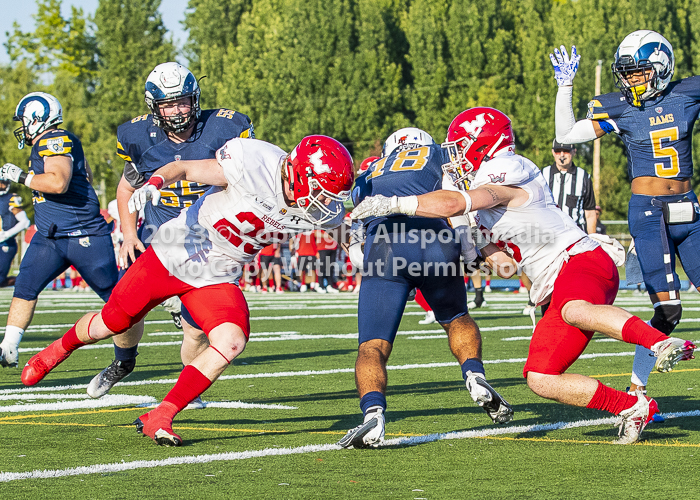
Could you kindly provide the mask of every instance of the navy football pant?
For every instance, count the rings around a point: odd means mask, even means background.
[[[37,299],[38,295],[50,282],[67,269],[70,265],[74,266],[89,286],[106,302],[118,280],[118,273],[111,235],[74,237],[50,239],[36,232],[20,265],[20,271],[15,284],[14,297],[30,301]]]

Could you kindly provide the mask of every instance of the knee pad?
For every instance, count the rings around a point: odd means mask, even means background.
[[[682,314],[682,308],[680,300],[673,300],[669,301],[665,301],[654,304],[654,315],[650,321],[650,325],[665,334],[670,335],[680,321]]]

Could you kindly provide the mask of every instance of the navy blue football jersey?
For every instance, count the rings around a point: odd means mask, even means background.
[[[35,222],[38,232],[48,238],[58,237],[100,235],[110,234],[110,230],[100,211],[99,201],[93,188],[88,180],[82,143],[75,135],[65,130],[55,129],[44,134],[32,147],[28,171],[36,175],[43,174],[45,160],[53,156],[69,156],[73,163],[72,177],[66,192],[62,194],[43,193],[33,190],[32,197],[35,213]]]
[[[132,186],[137,188],[144,184],[157,169],[173,161],[180,160],[192,160],[213,159],[217,150],[229,140],[236,137],[254,138],[253,124],[247,115],[226,109],[202,110],[193,134],[186,142],[174,143],[161,128],[155,125],[150,114],[137,117],[119,126],[117,133],[117,154],[126,161],[125,176]],[[161,189],[161,200],[156,207],[149,203],[145,209],[145,224],[158,226],[178,216],[182,209],[191,205],[210,187],[187,181],[180,181]],[[130,172],[132,162],[137,172]]]
[[[397,151],[372,163],[367,170],[357,178],[352,194],[352,199],[355,206],[368,196],[378,195],[391,196],[405,196],[420,195],[441,189],[443,173],[442,166],[447,160],[445,151],[440,145],[434,144],[413,149]],[[362,221],[367,224],[378,218],[367,218]]]
[[[10,229],[15,226],[18,222],[13,213],[12,210],[17,208],[22,209],[22,198],[17,194],[8,192],[0,196],[0,231],[5,231]]]
[[[629,104],[619,91],[595,97],[588,105],[589,108],[587,118],[598,121],[604,131],[618,133],[624,144],[628,162],[628,171],[630,178],[649,176],[665,178],[688,179],[693,175],[692,148],[692,132],[694,124],[700,112],[700,75],[672,82],[660,95],[644,102],[643,107],[636,107]]]

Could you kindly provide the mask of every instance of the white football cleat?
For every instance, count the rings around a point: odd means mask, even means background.
[[[0,366],[5,367],[18,367],[18,347],[4,344],[0,344]]]
[[[617,444],[631,444],[637,442],[647,424],[653,419],[653,415],[658,412],[658,406],[655,400],[644,396],[641,391],[637,391],[638,400],[636,404],[628,409],[621,412],[618,416],[615,426],[619,427]]]
[[[424,319],[418,321],[419,324],[424,325],[431,324],[436,322],[435,313],[431,310],[427,311]]]
[[[475,303],[477,302],[473,300],[468,303],[468,309],[477,309],[482,307],[486,307],[488,305],[487,301],[483,301],[479,304]]]
[[[692,342],[677,338],[671,337],[663,341],[658,342],[651,347],[652,351],[657,358],[655,365],[655,369],[659,372],[670,372],[677,363],[684,360],[694,359],[694,351],[696,347]]]
[[[468,370],[465,384],[474,402],[484,409],[494,423],[498,424],[507,423],[513,419],[514,411],[511,405],[487,383],[482,373],[474,373]]]
[[[347,433],[337,444],[344,448],[376,448],[381,444],[384,438],[385,430],[385,419],[382,408],[377,407],[376,411],[368,411],[364,418],[364,422],[360,425],[348,431]]]

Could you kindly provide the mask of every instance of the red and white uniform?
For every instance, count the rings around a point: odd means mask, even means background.
[[[527,203],[517,207],[498,206],[478,211],[475,218],[479,228],[490,231],[492,240],[504,243],[523,270],[532,281],[531,300],[537,304],[545,303],[552,292],[554,283],[564,262],[571,256],[595,249],[600,244],[588,238],[572,219],[557,207],[547,183],[536,165],[526,158],[509,151],[504,151],[493,159],[482,164],[470,185],[471,190],[487,184],[519,187],[528,193]]]
[[[538,168],[528,159],[510,152],[504,152],[482,165],[471,184],[472,189],[486,184],[503,185],[521,188],[528,193],[528,202],[518,207],[500,206],[478,211],[478,224],[490,230],[496,239],[505,243],[532,281],[531,298],[537,305],[550,301],[547,311],[536,327],[530,344],[528,358],[523,370],[524,376],[530,371],[547,374],[562,374],[579,357],[595,332],[581,330],[566,323],[560,313],[568,301],[581,300],[594,304],[612,304],[617,294],[619,279],[615,264],[602,247],[579,229],[571,218],[556,207],[551,192]]]
[[[287,206],[284,198],[280,166],[287,154],[276,146],[259,140],[234,138],[217,151],[216,157],[228,182],[227,189],[212,188],[193,205],[160,228],[152,243],[155,253],[172,274],[184,282],[196,287],[219,283],[237,283],[244,267],[262,248],[274,242],[282,241],[286,235],[322,228],[334,228],[342,222],[345,213],[342,209],[336,218],[322,226],[314,225],[304,218],[302,210]]]
[[[334,220],[318,227],[304,218],[301,209],[288,207],[284,199],[280,165],[287,155],[275,145],[256,140],[235,138],[226,143],[217,153],[217,158],[229,183],[226,189],[212,188],[176,218],[162,225],[154,237],[151,246],[130,268],[114,289],[101,314],[105,324],[113,332],[123,332],[138,322],[151,309],[173,295],[178,295],[195,320],[207,334],[219,324],[230,323],[238,325],[248,337],[250,330],[248,306],[237,284],[244,268],[264,246],[283,239],[284,235],[339,225],[345,216],[343,209]]]

